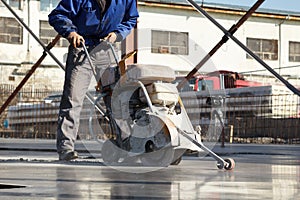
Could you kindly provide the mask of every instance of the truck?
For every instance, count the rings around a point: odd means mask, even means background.
[[[233,88],[255,87],[257,87],[265,85],[265,84],[258,82],[254,81],[246,80],[242,74],[235,72],[224,70],[217,70],[219,71],[215,71],[203,74],[197,73],[199,74],[195,74],[193,78],[189,80],[189,83],[184,87],[183,87],[181,91],[196,91],[215,90],[219,90]],[[176,82],[179,82],[185,78],[183,76],[179,76],[176,78]]]
[[[299,98],[295,95],[286,87],[282,85],[274,85],[248,80],[240,73],[224,70],[221,70],[203,74],[195,74],[194,76],[181,90],[183,101],[192,105],[186,105],[187,109],[192,108],[188,113],[201,112],[203,113],[211,111],[203,108],[208,107],[206,99],[215,96],[221,96],[226,97],[224,108],[226,107],[226,112],[236,116],[244,116],[246,115],[270,117],[275,118],[299,116]],[[176,82],[179,82],[186,77],[180,76],[176,78]],[[198,100],[194,102],[188,99],[196,96]],[[195,95],[191,93],[183,93],[188,92],[195,92]],[[200,108],[196,111],[195,107],[199,107]]]

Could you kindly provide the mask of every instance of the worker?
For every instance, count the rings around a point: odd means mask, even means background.
[[[129,34],[136,24],[138,16],[138,12],[136,4],[136,0],[61,0],[55,9],[48,15],[49,23],[59,34],[67,39],[70,44],[66,63],[65,76],[62,98],[60,104],[58,119],[57,136],[57,151],[59,156],[59,160],[69,161],[78,158],[78,153],[74,150],[74,146],[78,131],[80,118],[80,112],[82,108],[84,97],[88,89],[93,73],[90,66],[88,66],[88,62],[83,62],[87,59],[84,54],[84,50],[81,43],[83,42],[94,59],[101,62],[103,66],[107,66],[107,54],[104,52],[109,50],[99,48],[101,41],[105,40],[111,43],[122,41]]]

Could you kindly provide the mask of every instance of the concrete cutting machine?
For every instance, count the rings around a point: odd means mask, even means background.
[[[186,150],[190,150],[200,152],[205,152],[214,158],[217,162],[217,168],[229,170],[234,168],[235,164],[233,159],[223,159],[217,155],[204,145],[201,140],[201,129],[199,125],[194,129],[185,109],[176,86],[173,82],[175,79],[175,73],[169,66],[141,64],[132,64],[125,67],[124,63],[118,61],[117,71],[113,67],[102,74],[100,81],[100,94],[95,103],[96,105],[100,99],[103,98],[106,106],[105,116],[108,120],[115,137],[107,138],[103,144],[101,152],[103,159],[106,164],[130,163],[140,163],[145,166],[165,166],[179,164]],[[87,56],[92,68],[94,69],[91,59]],[[114,53],[112,45],[107,43]],[[114,74],[114,72],[118,72],[120,76]],[[119,73],[123,70],[123,74]]]

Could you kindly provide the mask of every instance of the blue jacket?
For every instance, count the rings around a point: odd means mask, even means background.
[[[97,2],[97,0],[61,0],[57,7],[48,15],[49,19],[49,24],[54,27],[57,32],[64,37],[68,36],[70,32],[76,32],[84,37],[87,45],[94,43],[96,37],[98,42],[100,38],[103,38],[109,34],[107,33],[113,32],[117,33],[117,40],[120,41],[124,39],[129,34],[131,30],[135,25],[139,16],[136,5],[136,0],[111,0],[111,4],[106,11],[103,16],[101,16],[100,7]]]

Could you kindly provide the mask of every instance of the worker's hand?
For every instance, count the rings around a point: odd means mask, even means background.
[[[115,32],[112,32],[108,34],[104,39],[106,41],[112,43],[116,42],[117,36]]]
[[[84,38],[76,32],[71,32],[68,36],[67,38],[71,45],[76,48],[81,46],[81,42],[84,42]]]

